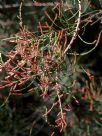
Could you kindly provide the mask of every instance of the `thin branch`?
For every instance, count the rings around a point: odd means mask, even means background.
[[[79,5],[78,14],[79,12],[78,16],[76,28],[74,32],[71,40],[64,52],[63,55],[71,48],[71,46],[76,38],[78,33],[79,27],[81,20],[81,11],[82,7],[81,9],[81,4],[80,0],[78,0],[78,7]]]
[[[77,56],[80,56],[78,55],[82,56],[86,55],[90,53],[94,50],[95,50],[99,43],[101,38],[102,30],[99,34],[98,38],[94,47],[90,50],[86,52],[80,53],[82,54],[76,53]],[[74,53],[67,53],[70,55],[74,55]]]
[[[60,5],[60,3],[58,2],[47,2],[45,3],[36,2],[32,3],[26,3],[22,6],[27,7],[34,7],[32,6],[39,7],[54,7],[58,5]],[[19,8],[20,4],[18,3],[16,4],[8,5],[8,4],[1,6],[3,5],[0,5],[0,9],[6,9],[15,8]],[[64,7],[68,9],[72,9],[74,7],[70,4],[66,5],[68,4],[64,4]]]
[[[92,42],[88,42],[83,39],[82,38],[80,35],[78,35],[79,39],[84,43],[87,45],[91,45],[96,43],[96,40],[95,40]]]
[[[59,91],[57,89],[57,93],[59,104],[60,109],[62,120],[64,121],[63,111],[62,107],[61,98],[59,94]]]

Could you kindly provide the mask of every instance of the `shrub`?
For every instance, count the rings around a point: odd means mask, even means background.
[[[93,42],[87,40],[86,32],[87,28],[89,30],[86,25],[97,23],[93,21],[95,16],[101,14],[99,11],[91,12],[91,16],[89,16],[90,10],[87,12],[83,10],[81,5],[82,3],[78,0],[78,9],[74,9],[72,6],[70,10],[65,10],[63,1],[60,5],[55,5],[51,13],[45,12],[47,18],[52,22],[38,22],[38,31],[37,33],[29,31],[26,26],[23,26],[23,21],[21,17],[21,9],[19,14],[20,22],[20,31],[13,37],[13,41],[10,37],[10,42],[16,43],[14,47],[6,56],[4,60],[1,54],[0,72],[3,75],[0,82],[1,98],[5,101],[1,106],[1,108],[7,104],[9,108],[5,108],[12,110],[17,107],[20,111],[20,115],[27,119],[28,125],[22,130],[24,135],[27,135],[27,128],[30,132],[30,135],[35,135],[40,134],[40,127],[43,126],[42,131],[45,133],[42,135],[68,135],[68,133],[71,135],[101,135],[101,132],[98,131],[102,125],[101,126],[102,119],[101,108],[100,108],[102,104],[101,99],[101,92],[100,88],[101,80],[99,76],[98,79],[100,79],[100,83],[97,85],[97,77],[95,77],[90,69],[79,63],[80,57],[87,55],[96,49],[100,42],[101,36],[101,31],[98,31],[94,37],[93,35]],[[72,46],[82,43],[86,45],[91,45],[95,46],[88,51],[86,47],[86,52],[81,52],[80,47],[79,50]],[[24,122],[26,126],[26,122],[21,119],[18,123],[19,125],[21,122],[21,128],[23,128]],[[15,122],[17,125],[17,119],[21,118],[17,114],[15,118]],[[13,113],[8,110],[9,113],[14,116],[15,112]],[[18,135],[23,133],[19,132],[13,132]],[[23,104],[19,104],[18,97]],[[32,121],[32,126],[29,125],[30,120]],[[26,108],[31,111],[31,113],[27,111],[26,112]],[[24,110],[24,111],[18,106],[20,105]],[[94,21],[100,20],[100,17]],[[13,117],[11,117],[11,124],[12,122]],[[18,129],[20,128],[13,128],[13,130]],[[33,113],[33,118],[30,114]],[[35,110],[31,108],[34,106]],[[36,118],[37,114],[40,116]],[[20,6],[22,7],[22,2]],[[11,126],[10,131],[12,130]],[[95,127],[96,133],[94,130]]]

